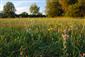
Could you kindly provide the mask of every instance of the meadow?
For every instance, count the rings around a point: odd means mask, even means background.
[[[9,18],[7,19],[3,18],[5,19],[0,19],[0,57],[80,57],[85,56],[85,19],[81,18],[83,19],[77,18]]]

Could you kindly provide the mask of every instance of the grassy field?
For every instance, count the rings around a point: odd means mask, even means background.
[[[11,19],[0,19],[0,57],[78,57],[85,56],[85,19],[73,18],[18,18],[14,19],[10,18]]]

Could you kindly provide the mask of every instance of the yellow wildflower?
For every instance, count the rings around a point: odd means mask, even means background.
[[[49,28],[48,31],[54,30],[53,29],[53,28]]]

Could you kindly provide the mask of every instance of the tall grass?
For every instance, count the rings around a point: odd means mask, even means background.
[[[0,57],[79,57],[84,56],[85,52],[85,23],[84,25],[85,20],[84,19],[80,20],[74,19],[69,18],[71,19],[65,18],[66,19],[59,18],[61,19],[55,18],[50,18],[45,19],[45,18],[28,19],[24,18],[26,19],[3,19],[5,20],[1,19],[0,22]]]

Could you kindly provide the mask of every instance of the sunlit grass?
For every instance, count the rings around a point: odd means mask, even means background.
[[[40,24],[47,24],[45,25],[53,24],[66,23],[70,24],[74,22],[77,23],[79,23],[80,25],[80,23],[84,25],[85,24],[85,20],[84,19],[80,19],[76,18],[75,19],[71,18],[8,18],[6,19],[0,19],[0,27],[6,26],[11,27],[9,26],[15,27],[20,26],[24,27],[29,25]]]
[[[85,21],[84,19],[76,18],[64,18],[60,17],[62,18],[12,18],[4,19],[0,19],[0,56],[3,57],[20,57],[21,52],[22,54],[22,56],[27,57],[25,56],[30,57],[58,57],[77,57],[84,56],[85,52]]]

